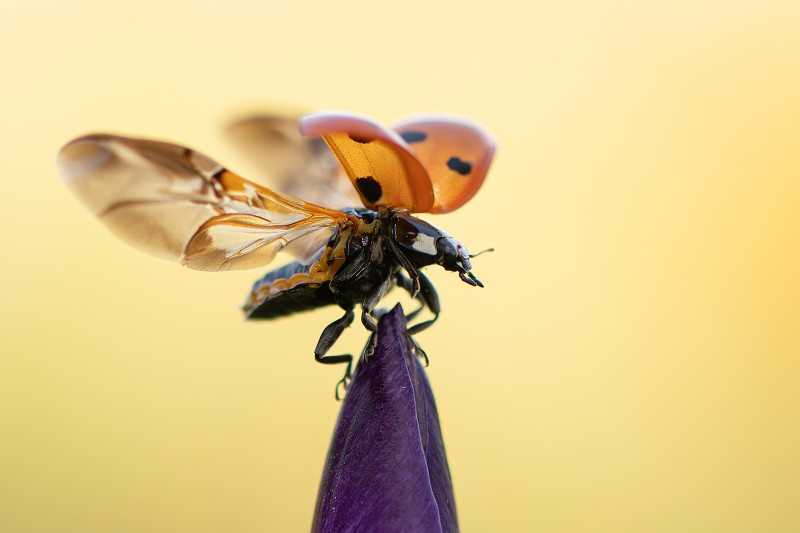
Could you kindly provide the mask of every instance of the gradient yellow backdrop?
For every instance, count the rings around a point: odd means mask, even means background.
[[[417,111],[445,111],[471,116],[493,132],[501,146],[485,187],[467,206],[450,215],[428,218],[476,250],[493,245],[498,250],[474,261],[485,290],[472,289],[447,272],[431,271],[445,306],[438,325],[418,338],[432,358],[429,373],[438,399],[463,531],[622,532],[792,532],[800,530],[800,280],[800,4],[793,2],[420,2],[111,2],[107,1],[33,2],[6,0],[0,24],[2,67],[0,110],[3,293],[0,313],[0,532],[251,532],[308,530],[328,442],[339,406],[332,394],[341,370],[315,364],[311,352],[321,328],[340,313],[333,308],[271,323],[244,323],[237,308],[260,271],[216,274],[193,272],[142,254],[113,238],[62,186],[53,167],[57,148],[75,135],[98,130],[159,137],[187,144],[246,174],[248,167],[221,134],[221,125],[239,111],[288,105],[297,109],[344,108],[388,122]],[[341,345],[356,352],[367,335],[354,326]]]

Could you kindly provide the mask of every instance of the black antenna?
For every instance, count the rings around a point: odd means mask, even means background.
[[[470,254],[469,256],[470,258],[474,258],[484,253],[490,252],[494,252],[496,250],[493,248],[490,248],[483,250],[475,254]]]

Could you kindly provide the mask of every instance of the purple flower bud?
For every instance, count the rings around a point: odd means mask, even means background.
[[[366,361],[359,364],[344,401],[328,454],[320,488],[312,530],[320,533],[367,531],[390,532],[458,532],[452,484],[434,398],[422,365],[410,348],[406,333],[406,318],[398,305],[380,319],[376,352]]]

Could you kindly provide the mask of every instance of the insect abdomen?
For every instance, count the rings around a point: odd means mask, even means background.
[[[246,319],[271,319],[336,303],[329,288],[330,272],[321,268],[320,263],[304,264],[299,261],[295,261],[270,272],[254,284],[252,291],[244,307]]]

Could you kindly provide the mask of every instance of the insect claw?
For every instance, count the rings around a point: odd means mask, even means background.
[[[337,401],[341,401],[342,397],[339,392],[340,386],[345,394],[346,394],[349,387],[349,383],[351,382],[352,357],[348,355],[347,357],[350,358],[347,364],[347,367],[344,374],[342,378],[337,382],[335,390],[335,397]]]
[[[369,338],[368,342],[363,351],[361,356],[361,360],[364,361],[368,360],[374,353],[377,343],[377,337],[375,333],[372,333]]]
[[[412,280],[412,288],[410,294],[412,299],[416,297],[419,293],[421,289],[419,277],[418,276],[414,276]]]
[[[345,395],[348,389],[350,380],[349,376],[345,376],[340,380],[338,381],[335,390],[335,399],[341,402],[342,398],[339,393],[340,385]]]
[[[424,361],[424,366],[427,368],[429,365],[429,359],[425,350],[421,348],[418,343],[414,342],[414,343],[416,347],[417,356],[423,359]]]
[[[415,355],[423,360],[426,368],[429,366],[429,359],[426,353],[411,335],[412,334],[407,334],[407,338],[409,342],[412,351]]]

